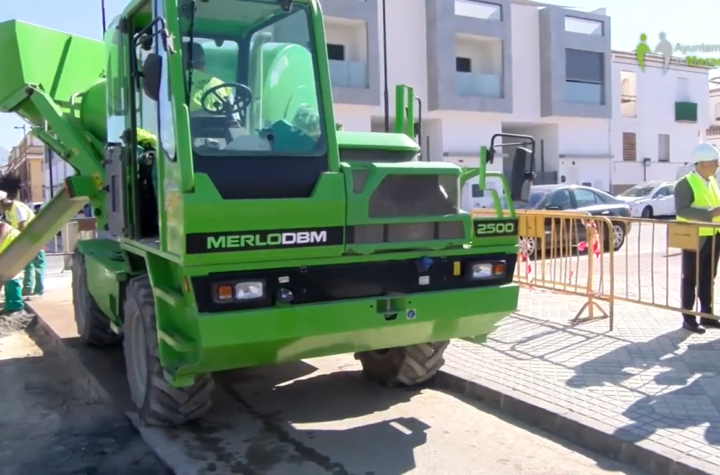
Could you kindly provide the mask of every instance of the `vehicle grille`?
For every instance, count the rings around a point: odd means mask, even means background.
[[[385,177],[371,195],[369,203],[369,218],[399,218],[441,216],[457,214],[459,209],[459,177],[452,175],[390,175]]]

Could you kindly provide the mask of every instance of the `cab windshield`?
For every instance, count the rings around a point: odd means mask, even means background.
[[[316,62],[310,29],[310,15],[305,5],[294,3],[286,12],[276,0],[212,0],[197,2],[194,14],[188,12],[183,19],[183,62],[185,66],[185,93],[190,116],[190,125],[193,150],[200,155],[231,156],[253,155],[316,156],[324,154],[326,150],[316,75]]]

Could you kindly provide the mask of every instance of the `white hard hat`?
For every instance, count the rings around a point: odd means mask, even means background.
[[[712,145],[708,143],[699,143],[693,150],[692,155],[692,159],[693,163],[707,162],[720,160],[720,152],[717,148]]]

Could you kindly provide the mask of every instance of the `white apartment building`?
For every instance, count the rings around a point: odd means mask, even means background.
[[[479,146],[489,145],[492,135],[503,132],[533,135],[537,140],[536,167],[539,182],[588,184],[609,191],[621,189],[647,178],[670,176],[668,163],[681,163],[683,154],[706,131],[707,104],[698,81],[707,82],[707,69],[697,67],[669,71],[663,76],[653,63],[645,74],[623,54],[611,50],[610,21],[603,9],[588,13],[526,0],[386,0],[387,22],[387,54],[390,115],[394,115],[394,84],[412,85],[421,101],[420,141],[424,159],[451,161],[463,166],[476,166]],[[326,19],[326,30],[337,121],[347,130],[384,131],[382,0],[321,0]],[[621,94],[622,72],[635,73],[636,94]],[[623,134],[635,134],[635,154],[623,152]],[[623,100],[632,95],[636,118],[624,116],[631,107]],[[500,172],[510,163],[498,161],[491,167]],[[660,140],[671,152],[659,153]]]
[[[711,124],[706,133],[706,140],[720,149],[720,77],[710,81],[709,99],[710,97],[709,108],[710,120]]]
[[[613,52],[613,100],[617,106],[613,110],[612,133],[612,148],[614,152],[613,188],[619,192],[645,180],[674,180],[680,167],[689,161],[692,148],[701,140],[705,140],[706,132],[711,120],[710,113],[713,108],[708,99],[708,68],[671,63],[665,71],[663,58],[653,55],[645,55],[645,72],[640,69],[635,53]]]

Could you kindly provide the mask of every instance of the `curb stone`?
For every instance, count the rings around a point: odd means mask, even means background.
[[[446,368],[439,372],[433,383],[434,387],[471,398],[516,419],[602,455],[636,467],[654,475],[717,475],[720,471],[720,467],[686,455],[681,452],[650,441],[630,442],[615,434],[615,428],[590,419],[554,404],[517,392],[512,389],[489,382],[456,368]]]

